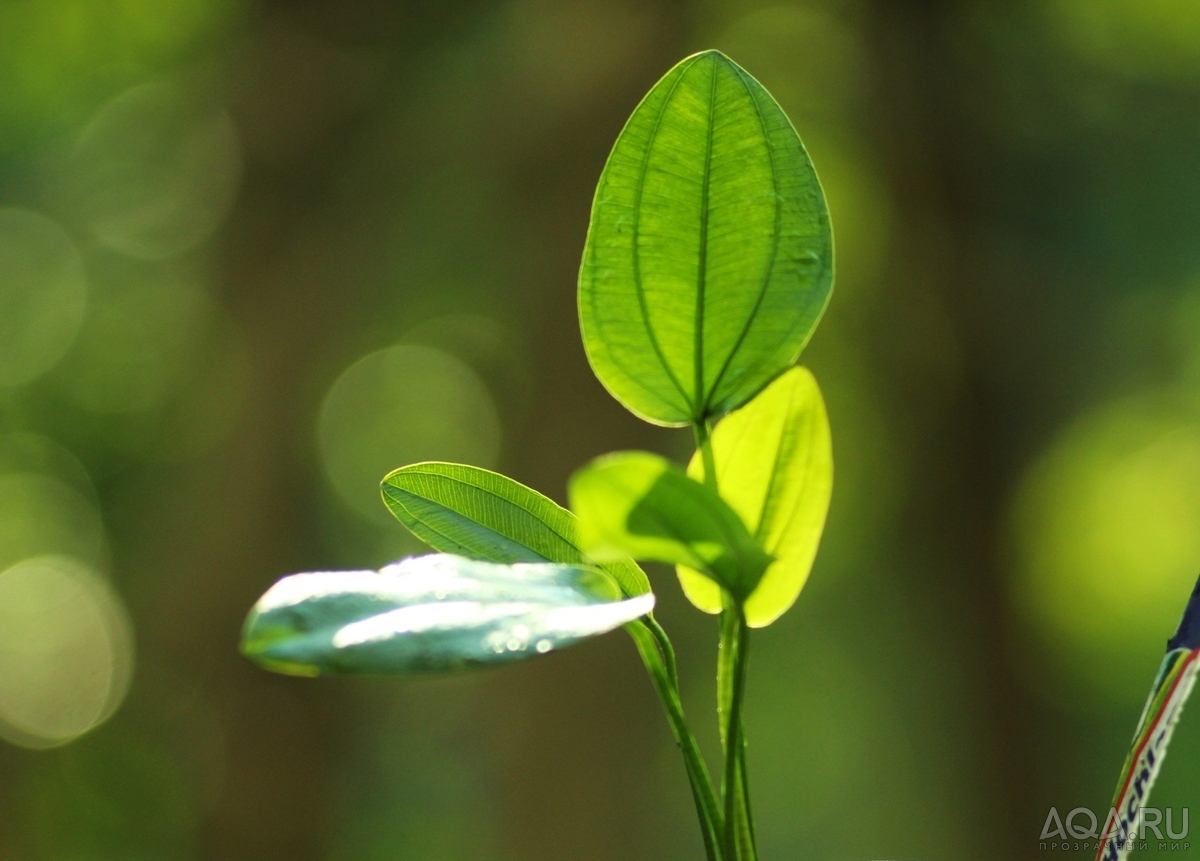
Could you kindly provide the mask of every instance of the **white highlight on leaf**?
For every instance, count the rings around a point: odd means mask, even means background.
[[[285,577],[264,595],[253,610],[246,635],[247,653],[263,661],[314,672],[425,672],[546,652],[611,630],[651,612],[655,601],[652,592],[625,600],[611,600],[617,585],[596,569],[545,563],[495,564],[442,553],[402,560],[377,571],[315,572]]]

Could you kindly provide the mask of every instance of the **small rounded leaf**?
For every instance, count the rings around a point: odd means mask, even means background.
[[[703,573],[716,588],[724,588],[739,602],[751,594],[771,560],[747,530],[733,509],[708,487],[688,477],[678,465],[648,452],[623,452],[600,457],[573,475],[569,487],[570,502],[579,520],[581,544],[594,556],[601,559],[613,554],[627,554],[637,559],[684,565]]]
[[[825,198],[807,153],[786,115],[766,90],[742,68],[718,51],[706,51],[679,62],[646,96],[630,118],[612,150],[597,187],[580,274],[578,302],[584,345],[595,374],[616,398],[639,417],[661,425],[689,425],[737,409],[798,358],[827,304],[833,281],[832,235]]]

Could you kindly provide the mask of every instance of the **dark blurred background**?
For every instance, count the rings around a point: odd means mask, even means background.
[[[793,612],[754,637],[747,724],[763,859],[1034,859],[1049,807],[1105,810],[1144,697],[1200,564],[1200,5],[1193,0],[697,0],[589,0],[254,2],[243,0],[4,0],[0,5],[0,775],[0,860],[211,859],[684,861],[702,855],[683,769],[631,643],[620,632],[561,654],[481,675],[425,680],[293,680],[258,671],[236,653],[242,616],[268,584],[289,571],[375,566],[419,549],[379,503],[376,483],[388,468],[431,457],[498,468],[562,501],[569,472],[600,452],[636,446],[686,458],[688,435],[639,424],[590,375],[577,332],[574,283],[594,185],[613,139],[642,94],[685,53],[718,46],[760,79],[793,117],[827,189],[837,238],[837,289],[806,356],[829,401],[837,467],[833,509],[812,579]],[[712,756],[716,623],[685,604],[669,571],[653,570],[661,617],[679,649],[686,705]],[[1175,810],[1200,803],[1200,715],[1186,715],[1153,800]]]

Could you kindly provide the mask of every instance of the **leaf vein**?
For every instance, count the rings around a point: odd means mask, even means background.
[[[552,533],[573,549],[583,554],[577,543],[529,508],[490,489],[461,478],[434,471],[414,471],[408,474],[435,477],[456,484],[475,489],[517,509],[527,514],[543,525]],[[428,501],[502,536],[508,538],[497,530],[458,512],[437,501],[402,488],[396,488],[400,491]],[[513,542],[521,545],[533,552],[547,558],[534,548],[526,545],[518,539],[510,538]],[[551,499],[543,497],[551,505],[555,505],[559,513],[571,516]],[[537,493],[531,489],[524,488],[531,493]]]
[[[638,245],[641,223],[641,203],[645,187],[651,155],[665,116],[676,91],[688,72],[699,58],[697,58],[679,74],[664,99],[647,141],[635,191],[631,240],[633,279],[644,328],[654,351],[667,376],[687,405],[691,400],[687,395],[666,358],[650,320],[641,270]],[[599,291],[593,291],[593,307],[596,314],[595,303]]]
[[[748,81],[745,73],[735,65],[734,69],[746,90],[754,107],[768,152],[768,162],[770,167],[775,209],[773,230],[769,256],[757,297],[712,386],[712,391],[714,398],[735,356],[739,352],[760,309],[771,281],[780,242],[780,234],[782,219],[782,195],[779,188],[778,169],[776,162],[776,148],[771,138],[763,112],[752,83]]]

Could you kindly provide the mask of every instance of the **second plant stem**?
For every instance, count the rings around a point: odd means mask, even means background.
[[[721,636],[718,658],[718,708],[724,759],[722,786],[725,828],[724,852],[728,861],[756,861],[757,856],[747,780],[745,757],[745,740],[742,719],[748,660],[748,630],[741,607],[728,600],[721,618]]]
[[[725,592],[718,657],[718,713],[724,757],[722,786],[724,831],[722,848],[726,861],[757,861],[757,854],[746,771],[745,746],[742,717],[748,662],[749,629],[741,605]],[[718,479],[709,426],[706,422],[698,422],[693,427],[704,473],[704,483],[714,491],[719,493]]]

